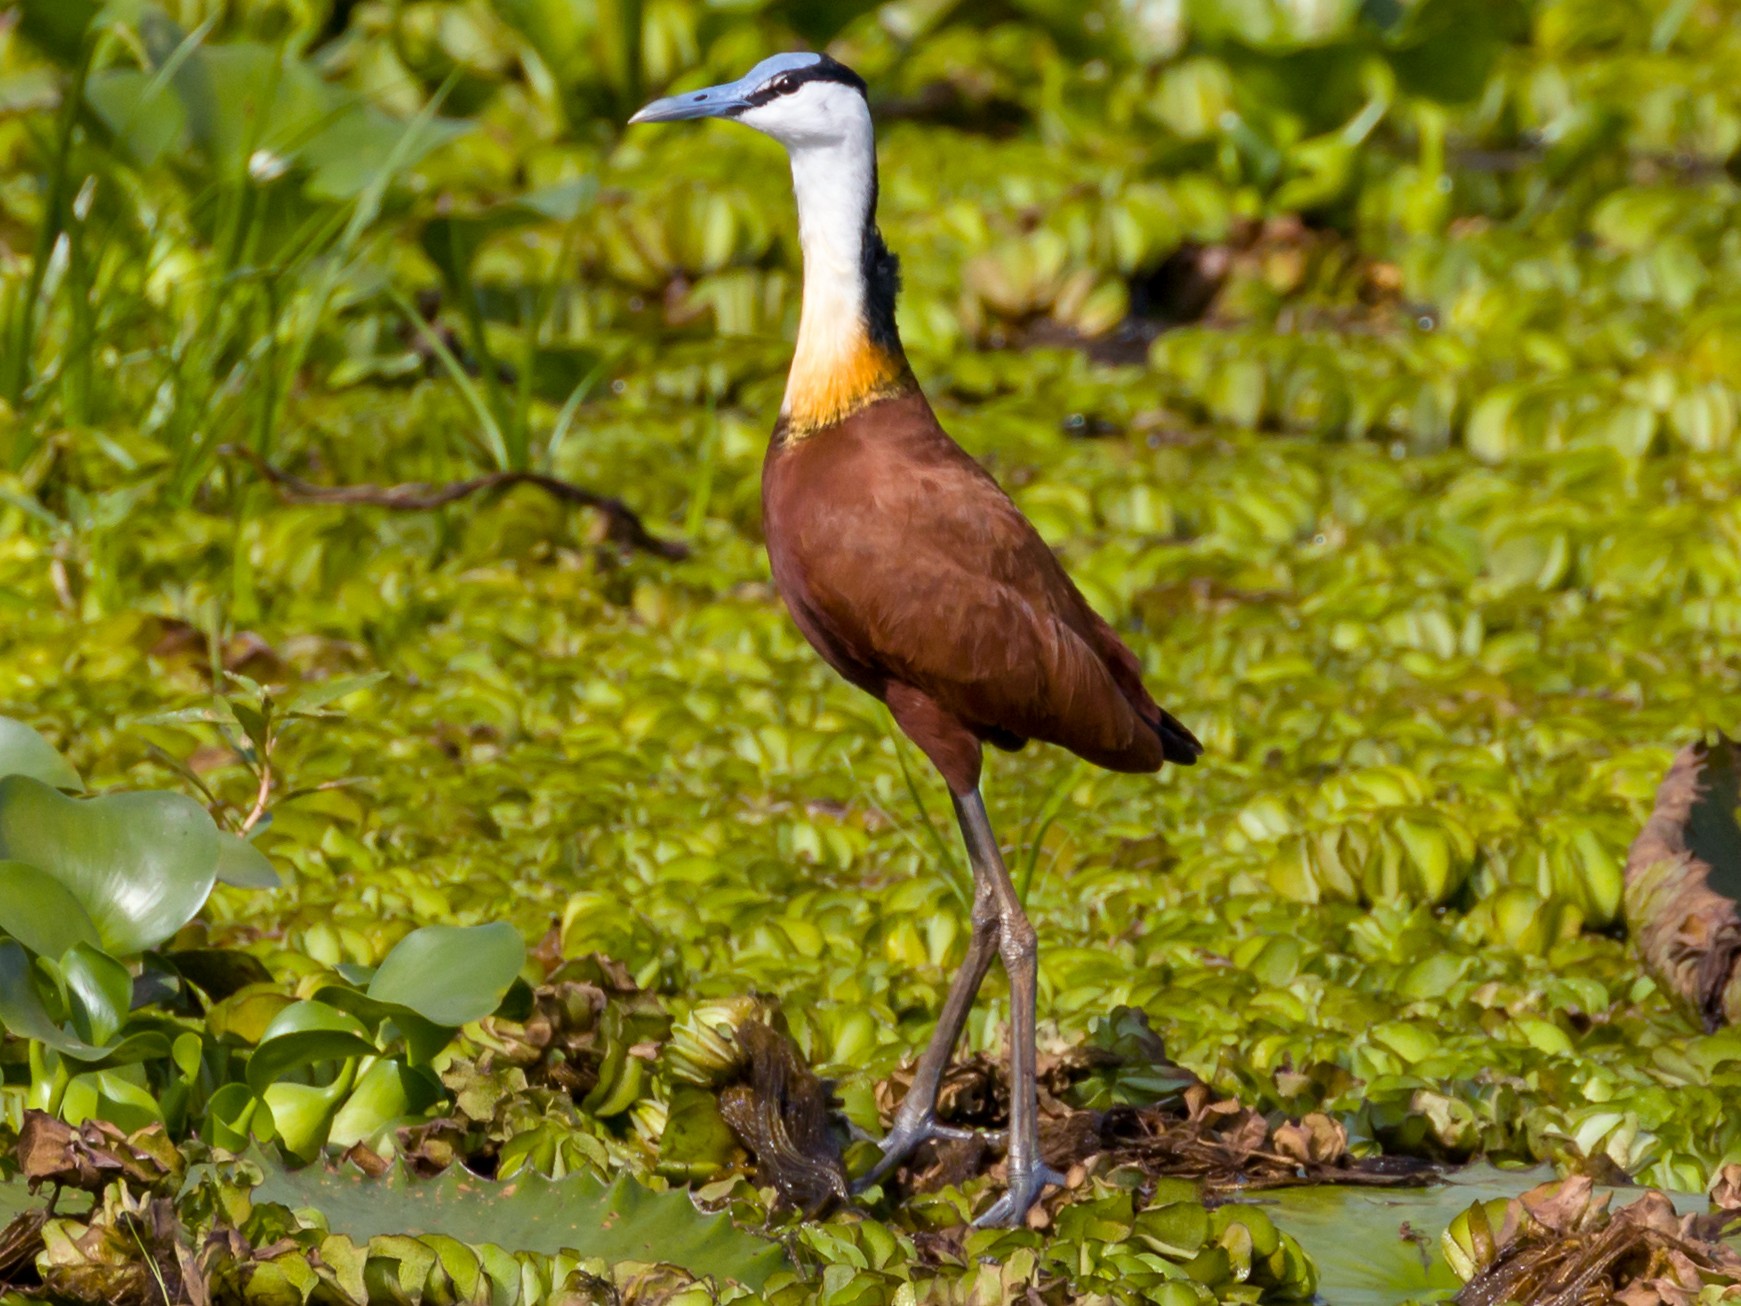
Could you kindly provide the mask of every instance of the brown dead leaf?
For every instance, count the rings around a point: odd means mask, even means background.
[[[15,1149],[21,1169],[33,1190],[45,1183],[97,1193],[112,1180],[123,1177],[145,1190],[170,1189],[178,1184],[185,1162],[160,1126],[153,1125],[129,1135],[107,1121],[89,1120],[75,1128],[42,1111],[26,1110]]]
[[[1542,1184],[1521,1195],[1509,1208],[1499,1235],[1502,1244],[1516,1239],[1522,1230],[1533,1226],[1553,1235],[1567,1236],[1602,1222],[1610,1198],[1609,1194],[1595,1195],[1593,1179],[1579,1173],[1561,1181]]]
[[[1729,1162],[1722,1166],[1713,1179],[1710,1188],[1710,1201],[1718,1211],[1741,1213],[1741,1162]]]
[[[1321,1113],[1311,1113],[1297,1122],[1288,1121],[1276,1126],[1272,1133],[1273,1149],[1303,1165],[1323,1166],[1340,1164],[1347,1156],[1347,1133],[1340,1123]]]
[[[389,1162],[366,1144],[359,1141],[346,1150],[341,1159],[349,1162],[370,1177],[378,1177],[386,1173],[390,1166]]]

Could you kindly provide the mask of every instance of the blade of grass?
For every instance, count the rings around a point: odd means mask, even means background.
[[[387,194],[417,138],[434,119],[459,76],[458,69],[450,75],[406,125],[379,171],[353,204],[343,228],[325,260],[310,303],[289,348],[282,354],[285,377],[293,379],[300,373],[325,318],[330,301],[363,236],[378,218]],[[282,420],[283,407],[294,387],[281,383],[271,425],[274,429]],[[493,430],[500,455],[505,457],[500,431],[492,420],[487,430]],[[420,315],[412,313],[413,321],[420,321]],[[504,463],[498,462],[498,469],[506,470]]]
[[[50,257],[64,229],[75,131],[96,47],[95,33],[87,30],[61,110],[42,217],[36,235],[31,271],[14,321],[10,344],[0,365],[0,393],[15,410],[19,410],[30,379],[36,338],[35,327],[38,304]],[[18,440],[11,449],[10,465],[15,469],[21,464],[28,443]]]
[[[685,518],[684,537],[692,539],[698,535],[705,521],[712,496],[720,441],[720,425],[715,404],[710,396],[703,420],[705,433],[702,443],[701,455],[692,481],[690,500]]]
[[[510,472],[508,449],[498,422],[480,388],[424,316],[398,287],[388,287],[387,293],[441,363],[475,417],[484,439],[479,449],[494,463],[497,470]]]
[[[1024,832],[1025,849],[1022,873],[1018,882],[1018,895],[1025,904],[1034,881],[1045,836],[1057,820],[1070,793],[1087,770],[1086,764],[1078,761],[1063,774],[1047,793],[1029,830]]]
[[[490,347],[486,334],[476,286],[471,279],[469,265],[458,249],[450,247],[449,263],[454,269],[453,289],[469,340],[469,346],[482,382],[481,391],[496,419],[497,430],[513,433],[512,413],[502,389],[499,364]],[[512,448],[505,439],[498,470],[524,470],[523,465],[514,461],[515,450],[522,442],[515,437]],[[531,348],[529,342],[526,360],[521,369],[521,382],[529,385]],[[449,226],[450,241],[457,239],[456,229]]]
[[[508,433],[514,470],[528,470],[530,465],[531,437],[531,412],[537,368],[538,340],[536,327],[537,313],[532,301],[534,297],[522,288],[519,298],[522,334],[524,339],[520,368],[516,378],[515,402]]]
[[[543,454],[542,460],[546,470],[553,475],[558,475],[557,461],[561,450],[567,439],[580,406],[589,398],[614,362],[614,358],[607,354],[576,384],[559,412]]]

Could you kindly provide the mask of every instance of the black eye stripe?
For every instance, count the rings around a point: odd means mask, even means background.
[[[864,94],[867,87],[863,80],[851,69],[824,55],[817,63],[780,74],[746,97],[746,107],[758,107],[799,89],[810,82],[835,82],[849,86]]]

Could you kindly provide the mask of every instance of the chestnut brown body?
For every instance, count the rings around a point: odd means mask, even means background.
[[[927,754],[956,794],[970,793],[978,783],[983,743],[1014,750],[1032,739],[1059,745],[1096,765],[1122,772],[1153,772],[1168,760],[1190,764],[1202,750],[1189,731],[1156,704],[1141,683],[1138,660],[1083,598],[1050,549],[991,476],[943,431],[922,393],[915,387],[877,400],[828,427],[796,439],[777,429],[763,468],[764,528],[775,581],[800,630],[831,666],[853,684],[886,702],[900,728]]]

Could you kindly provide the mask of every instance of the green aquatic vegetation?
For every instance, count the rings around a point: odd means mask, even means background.
[[[1741,1149],[1734,1031],[1702,1028],[1635,955],[1622,867],[1676,751],[1741,717],[1734,642],[1741,629],[1737,14],[1730,0],[1678,3],[827,4],[95,1],[22,4],[0,22],[0,1019],[0,1135],[40,1107],[88,1129],[162,1130],[201,1176],[179,1203],[122,1186],[54,1228],[39,1263],[68,1284],[142,1284],[220,1227],[245,1238],[198,1272],[262,1299],[510,1297],[701,1301],[690,1272],[545,1246],[494,1251],[382,1226],[346,1231],[256,1191],[222,1154],[258,1144],[277,1183],[285,1160],[482,1168],[500,1181],[628,1194],[694,1232],[683,1189],[785,1247],[775,1301],[1282,1300],[1341,1290],[1344,1263],[1288,1198],[1216,1208],[1161,1176],[1088,1173],[1042,1231],[954,1234],[987,1179],[812,1221],[778,1210],[718,1103],[744,1070],[728,1031],[752,1016],[785,1030],[861,1131],[878,1130],[877,1087],[923,1040],[966,941],[943,808],[878,711],[831,680],[780,612],[760,555],[756,475],[797,309],[797,244],[779,154],[746,132],[622,135],[622,117],[652,95],[733,75],[768,50],[824,43],[867,75],[882,123],[882,229],[904,259],[903,336],[947,426],[999,475],[1211,751],[1204,767],[1152,781],[1095,774],[1040,749],[992,766],[988,796],[1038,927],[1048,1049],[1130,1053],[1072,1088],[1094,1110],[1167,1099],[1188,1073],[1274,1119],[1327,1113],[1357,1156],[1530,1162],[1700,1194]],[[320,485],[439,483],[526,468],[622,497],[687,559],[624,550],[606,523],[526,486],[417,513],[286,501],[229,444]],[[1407,1242],[1397,1292],[1449,1290],[1441,1249]],[[995,999],[969,1021],[968,1050],[996,1049],[1005,1008]]]

